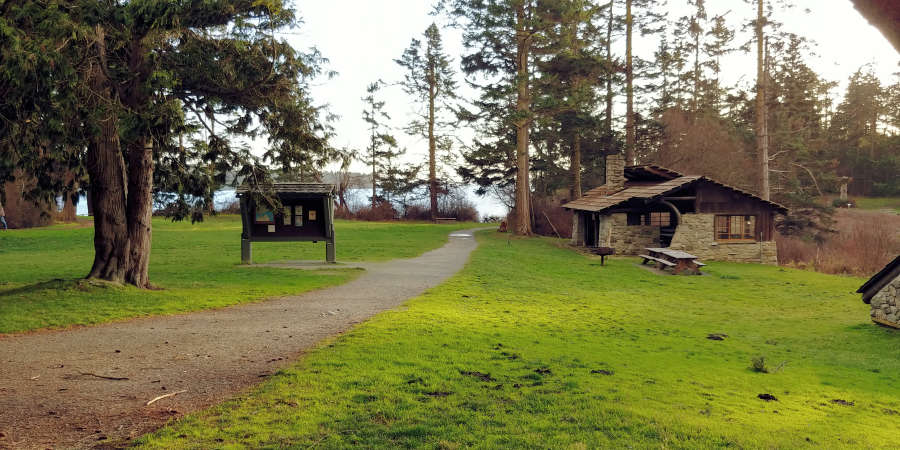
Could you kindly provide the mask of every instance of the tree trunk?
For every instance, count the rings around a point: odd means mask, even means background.
[[[65,222],[75,222],[77,219],[77,211],[76,206],[72,199],[73,195],[77,195],[77,183],[73,182],[74,176],[71,171],[67,170],[65,174],[64,180],[66,184],[73,183],[73,188],[72,192],[63,192],[63,208],[59,218]]]
[[[130,243],[128,259],[129,263],[125,278],[126,282],[141,288],[150,288],[148,271],[151,248],[152,187],[153,167],[152,155],[153,145],[151,138],[145,137],[134,144],[129,151],[129,165],[127,209],[128,235]]]
[[[92,196],[90,192],[90,189],[86,189],[86,203],[88,216],[93,217],[94,215],[93,201]]]
[[[517,118],[515,123],[516,131],[516,156],[517,166],[516,189],[516,225],[515,234],[522,235],[532,235],[530,204],[529,158],[529,151],[528,153],[531,97],[529,87],[529,70],[528,63],[531,38],[525,24],[525,5],[518,5],[516,9],[517,72],[516,83],[517,91],[516,108]]]
[[[377,149],[375,141],[374,131],[373,130],[372,143],[372,194],[371,207],[373,211],[376,207],[376,188],[377,184],[376,167],[376,153]]]
[[[429,79],[429,106],[428,129],[429,151],[429,180],[430,202],[430,215],[432,221],[436,221],[438,214],[437,186],[436,173],[436,140],[434,131],[435,125],[435,107],[436,85],[435,87],[436,78],[432,75]]]
[[[113,102],[110,81],[98,63],[93,63],[87,75],[93,94],[101,98],[94,104],[105,117],[99,121],[100,129],[88,146],[87,159],[87,168],[91,183],[90,194],[94,211],[94,243],[95,255],[93,264],[87,278],[97,278],[114,282],[123,282],[128,262],[129,243],[126,216],[125,165],[120,149],[117,118],[116,112],[111,109]],[[96,41],[98,54],[103,61],[106,53],[103,29],[98,26]]]
[[[632,41],[633,19],[631,10],[632,0],[626,0],[626,64],[625,68],[626,76],[626,130],[625,159],[626,165],[632,165],[636,163],[635,154],[635,125],[633,105],[633,71],[632,48]]]
[[[613,92],[612,83],[613,73],[608,73],[606,81],[606,113],[604,126],[608,141],[607,154],[612,153],[613,149],[612,128],[613,102]],[[611,47],[613,26],[613,12],[614,0],[610,0],[609,5],[607,29],[606,50],[606,59],[611,65],[612,59]]]
[[[576,133],[573,139],[573,145],[570,164],[572,173],[572,179],[571,200],[578,200],[582,195],[581,157],[581,138],[580,134]]]
[[[768,142],[766,100],[766,75],[764,56],[764,39],[763,28],[765,18],[763,0],[758,0],[758,14],[756,24],[757,52],[757,86],[756,109],[756,130],[757,150],[760,166],[760,185],[761,197],[765,200],[770,200]]]

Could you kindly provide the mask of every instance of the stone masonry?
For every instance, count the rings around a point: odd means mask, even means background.
[[[660,240],[660,228],[656,226],[647,226],[643,225],[633,226],[627,225],[627,215],[623,213],[614,214],[601,216],[599,234],[599,246],[609,246],[615,248],[616,253],[620,255],[636,255],[644,252],[646,247],[658,247]]]
[[[582,213],[578,212],[573,212],[572,231],[572,237],[571,241],[572,245],[577,246],[584,246],[585,242],[584,230],[583,229],[583,224],[581,223]]]
[[[775,241],[739,243],[723,243],[715,241],[714,226],[715,214],[683,214],[669,248],[676,250],[681,250],[696,255],[699,259],[724,261],[757,263],[777,265],[777,251]]]
[[[886,285],[875,295],[871,299],[871,318],[884,322],[888,322],[895,327],[900,328],[900,274],[891,282]]]

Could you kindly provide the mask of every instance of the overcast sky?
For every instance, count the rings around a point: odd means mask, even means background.
[[[318,80],[313,90],[315,100],[329,105],[331,111],[342,118],[334,125],[337,133],[332,144],[363,149],[366,145],[366,126],[360,117],[363,104],[361,100],[367,85],[380,78],[390,83],[400,81],[403,73],[393,60],[401,55],[413,37],[419,38],[427,26],[435,20],[439,26],[447,19],[430,16],[432,2],[428,0],[359,0],[300,1],[295,4],[304,21],[303,26],[288,37],[297,48],[317,47],[330,62],[327,68],[339,72],[335,78]],[[850,0],[795,0],[797,8],[776,18],[783,22],[785,31],[795,32],[816,42],[817,55],[809,57],[809,64],[825,79],[841,82],[840,96],[850,74],[862,65],[871,63],[884,83],[893,81],[893,73],[900,71],[900,56],[880,33],[854,9]],[[397,86],[382,92],[401,146],[408,147],[409,158],[424,160],[428,144],[419,139],[405,136],[400,129],[408,120],[412,108],[409,100]],[[726,83],[743,83],[750,87],[755,81],[755,54],[736,53],[725,62],[723,78]],[[755,13],[755,6],[740,0],[707,0],[709,16],[725,13],[730,27],[736,27]],[[453,30],[443,29],[445,48],[458,62],[462,47],[459,34]],[[689,13],[684,0],[669,0],[668,12],[670,21]],[[656,40],[640,39],[635,44],[636,52],[650,58],[657,44]],[[358,162],[354,170],[364,171],[364,165]],[[624,41],[619,44],[618,54],[624,53]]]

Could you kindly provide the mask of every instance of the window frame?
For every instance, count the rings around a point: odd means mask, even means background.
[[[304,207],[301,205],[293,205],[293,212],[292,216],[293,220],[292,224],[294,228],[301,228],[305,225],[304,214]]]
[[[647,224],[651,226],[662,227],[671,227],[672,223],[671,212],[667,211],[652,211],[647,214]],[[663,223],[663,218],[665,218],[665,223]]]
[[[753,243],[758,242],[756,235],[757,233],[756,228],[758,217],[754,214],[716,214],[714,217],[714,239],[716,242],[731,243]],[[725,233],[729,238],[722,238],[720,235],[722,230],[720,220],[725,218]],[[733,228],[739,227],[743,229],[737,238],[732,236],[738,235]],[[750,233],[748,238],[748,224],[750,229]],[[745,223],[748,221],[752,222],[749,224]]]

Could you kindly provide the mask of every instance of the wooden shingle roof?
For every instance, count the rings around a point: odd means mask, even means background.
[[[336,187],[332,184],[322,183],[273,183],[272,188],[275,193],[306,194],[329,194],[334,193]],[[250,187],[246,184],[236,188],[236,193],[239,194],[250,192]]]
[[[654,184],[629,187],[607,196],[601,195],[596,195],[596,190],[590,191],[581,198],[563,205],[565,209],[597,212],[602,211],[626,202],[632,199],[649,199],[664,195],[680,188],[703,177],[698,176],[685,176]],[[594,196],[591,192],[595,192]]]
[[[684,176],[677,172],[657,166],[633,166],[626,168],[626,175],[630,169],[632,174],[635,178],[642,179],[648,167],[654,173],[664,174],[676,177],[668,180],[656,182],[642,180],[638,183],[634,183],[617,192],[607,195],[608,187],[600,186],[587,192],[584,197],[561,206],[566,209],[594,212],[600,212],[622,204],[633,199],[638,199],[649,201],[666,195],[697,182],[707,182],[747,197],[760,201],[782,214],[786,214],[788,210],[785,206],[759,197],[751,193],[703,176]]]

